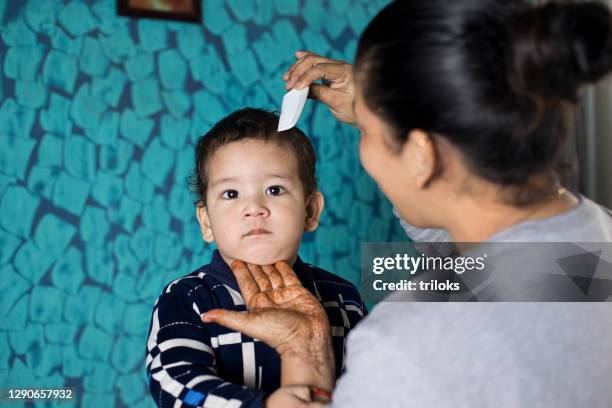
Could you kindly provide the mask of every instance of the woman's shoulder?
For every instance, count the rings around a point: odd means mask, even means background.
[[[514,226],[491,237],[488,241],[498,242],[612,242],[612,212],[607,208],[582,195],[578,195],[579,204],[567,212],[543,219],[528,221]]]
[[[612,211],[604,206],[597,203],[587,197],[581,196],[581,203],[583,208],[580,214],[585,227],[582,229],[584,238],[581,240],[587,242],[591,241],[612,242]],[[577,225],[580,220],[577,220]]]

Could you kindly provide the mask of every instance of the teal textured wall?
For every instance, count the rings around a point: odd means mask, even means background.
[[[193,142],[216,121],[234,109],[249,106],[278,110],[284,92],[281,74],[292,64],[295,49],[308,49],[336,58],[352,60],[358,33],[387,0],[316,0],[203,0],[203,23],[196,24],[116,17],[114,1],[0,1],[1,28],[0,59],[3,74],[0,87],[0,386],[75,387],[77,398],[61,407],[153,406],[145,383],[144,353],[151,308],[163,285],[209,261],[211,249],[200,240],[186,178],[192,166]],[[310,102],[299,125],[314,141],[320,161],[318,174],[327,204],[319,231],[306,236],[300,252],[304,259],[359,283],[359,242],[405,240],[388,203],[359,165],[357,131],[337,123],[325,108]]]

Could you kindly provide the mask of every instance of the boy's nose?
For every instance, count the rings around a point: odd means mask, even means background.
[[[255,202],[251,202],[246,208],[244,213],[245,217],[265,217],[269,216],[270,213],[268,208],[260,203]]]

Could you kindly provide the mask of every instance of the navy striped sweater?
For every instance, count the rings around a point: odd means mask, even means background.
[[[200,314],[215,308],[242,311],[247,310],[232,272],[219,253],[215,250],[211,263],[167,285],[158,299],[153,310],[147,345],[146,365],[152,397],[159,407],[262,407],[264,398],[280,386],[280,359],[276,351],[260,341],[216,324],[203,324],[200,319]],[[347,333],[366,315],[366,309],[356,288],[347,281],[322,269],[302,262],[298,257],[293,268],[303,285],[321,301],[329,318],[338,376],[344,367],[344,349]]]

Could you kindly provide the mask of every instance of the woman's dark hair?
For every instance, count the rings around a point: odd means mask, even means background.
[[[522,187],[532,175],[546,174],[557,180],[563,163],[572,115],[581,85],[598,80],[612,68],[612,17],[607,7],[594,3],[551,3],[535,7],[519,0],[411,0],[393,2],[381,11],[368,26],[359,41],[355,65],[356,77],[367,105],[394,129],[396,146],[402,146],[411,129],[420,129],[438,137],[444,137],[460,150],[474,173],[501,185]],[[515,200],[517,204],[535,201],[535,195],[531,193],[531,199]]]
[[[195,166],[190,179],[190,184],[196,196],[196,205],[201,206],[206,205],[206,193],[208,184],[207,165],[212,156],[220,147],[235,142],[249,139],[253,139],[276,143],[289,149],[293,152],[296,158],[300,180],[303,184],[305,197],[308,197],[318,189],[315,173],[316,169],[316,155],[312,144],[303,132],[297,127],[280,132],[277,131],[279,118],[276,114],[259,109],[251,108],[246,108],[235,111],[215,124],[206,134],[199,138],[195,150]]]

